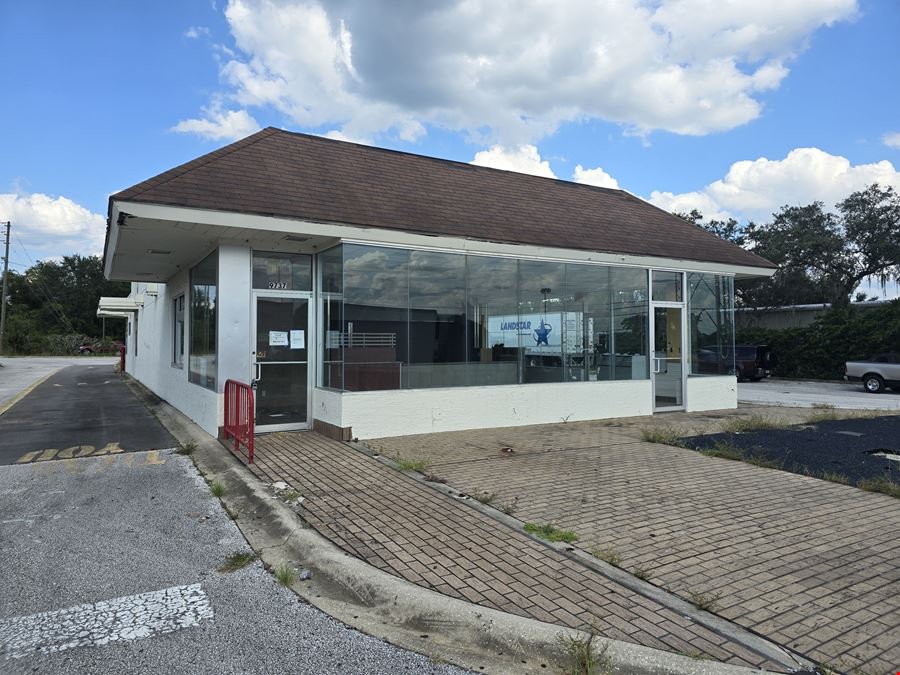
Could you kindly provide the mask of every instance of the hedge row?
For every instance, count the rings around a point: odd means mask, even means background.
[[[822,379],[840,379],[843,375],[845,361],[866,359],[879,352],[900,352],[900,298],[877,308],[864,310],[856,308],[834,309],[819,317],[808,327],[785,329],[752,328],[738,331],[736,338],[737,344],[769,344],[777,354],[778,363],[772,374],[783,377]]]

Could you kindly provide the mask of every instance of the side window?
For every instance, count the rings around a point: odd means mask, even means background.
[[[173,299],[173,332],[172,337],[173,341],[172,358],[173,365],[180,368],[183,367],[184,347],[184,321],[185,295],[181,294]]]

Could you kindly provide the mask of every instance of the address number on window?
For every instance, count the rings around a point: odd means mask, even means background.
[[[282,290],[287,289],[287,283],[282,281],[277,282],[273,281],[268,283],[268,288],[273,289]]]

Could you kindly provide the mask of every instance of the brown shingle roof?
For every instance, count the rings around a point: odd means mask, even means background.
[[[113,195],[109,200],[130,201],[294,218],[489,241],[712,262],[770,268],[775,265],[623,191],[590,186],[482,167],[268,128]]]

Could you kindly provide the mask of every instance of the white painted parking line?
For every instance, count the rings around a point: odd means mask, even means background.
[[[37,653],[52,653],[79,647],[101,645],[116,641],[129,641],[171,632],[197,625],[202,621],[213,617],[213,611],[200,583],[173,587],[156,591],[77,606],[65,609],[0,620],[0,654],[7,659],[21,658]]]

